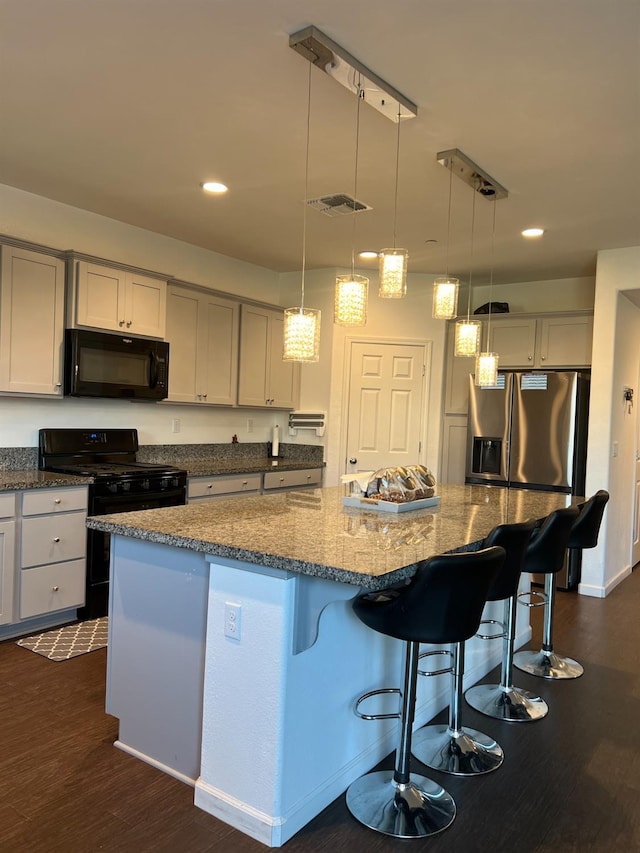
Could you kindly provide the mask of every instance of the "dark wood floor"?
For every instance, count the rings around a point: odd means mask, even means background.
[[[350,817],[342,796],[285,845],[288,853],[379,853],[411,850],[454,853],[513,853],[640,850],[640,573],[638,569],[603,601],[565,593],[558,595],[555,648],[577,657],[585,666],[585,676],[575,681],[552,684],[518,673],[516,684],[538,688],[552,709],[545,720],[532,724],[501,724],[464,707],[464,721],[496,737],[507,754],[502,768],[488,776],[472,779],[426,773],[446,787],[457,801],[458,815],[453,825],[441,835],[422,841],[398,842],[363,828]],[[106,651],[102,650],[62,663],[53,663],[10,642],[0,643],[0,850],[4,853],[68,853],[170,851],[233,853],[258,853],[266,848],[194,807],[192,789],[112,747],[118,722],[103,712]]]

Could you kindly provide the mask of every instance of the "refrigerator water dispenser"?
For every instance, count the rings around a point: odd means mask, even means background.
[[[473,451],[472,472],[475,474],[501,474],[501,461],[503,440],[500,438],[492,438],[475,436],[473,439]]]

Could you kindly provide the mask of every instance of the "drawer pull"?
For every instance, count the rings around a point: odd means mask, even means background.
[[[60,498],[56,498],[54,501],[55,504],[59,504],[61,503],[61,499]]]
[[[242,480],[242,485],[245,485],[245,487],[248,483],[247,479],[246,481],[245,479],[243,482]]]
[[[213,487],[213,483],[212,483],[207,486],[208,489],[212,489]]]
[[[54,537],[53,542],[55,543],[59,543],[60,541],[60,537]]]
[[[59,591],[59,587],[58,585],[54,585],[52,588],[52,591],[55,592]]]

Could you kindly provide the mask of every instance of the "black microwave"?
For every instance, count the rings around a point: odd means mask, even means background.
[[[169,346],[168,342],[76,329],[67,329],[65,333],[65,372],[64,393],[68,396],[150,400],[159,400],[167,397],[168,389]]]

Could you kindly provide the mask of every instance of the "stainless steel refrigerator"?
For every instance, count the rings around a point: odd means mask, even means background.
[[[538,371],[534,372],[500,372],[496,387],[480,388],[474,384],[474,377],[470,375],[469,413],[466,470],[466,482],[562,492],[568,494],[584,495],[590,378],[588,374],[571,371]],[[574,558],[558,578],[559,588],[573,588],[578,584],[580,570],[579,561]]]

